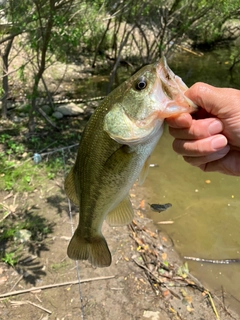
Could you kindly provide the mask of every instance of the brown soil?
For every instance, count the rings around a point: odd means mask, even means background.
[[[201,320],[220,319],[224,320],[239,319],[237,315],[225,308],[220,298],[213,296],[195,279],[189,274],[185,274],[184,269],[179,274],[178,267],[183,263],[174,250],[171,239],[163,233],[156,234],[154,225],[143,214],[143,207],[144,189],[136,187],[132,191],[132,197],[136,216],[132,227],[112,228],[104,224],[103,232],[108,242],[113,258],[112,266],[105,268],[94,268],[86,261],[77,264],[66,256],[67,245],[72,233],[67,200],[62,187],[62,178],[30,194],[24,194],[19,199],[31,212],[45,218],[52,227],[52,231],[47,238],[37,245],[33,246],[25,245],[24,255],[15,268],[9,267],[4,263],[0,263],[0,290],[1,294],[49,285],[49,288],[17,294],[2,298],[0,306],[0,319],[22,319],[26,320],[37,319],[45,320],[50,319],[118,320],[135,319],[168,320],[168,319]],[[72,209],[74,227],[78,222],[77,207]],[[78,271],[80,272],[81,284],[71,284],[72,280],[78,282]],[[65,282],[70,283],[59,287],[51,288],[51,285],[58,284]],[[12,196],[4,202],[9,205],[14,201]],[[26,261],[26,257],[32,257],[33,260]],[[95,279],[103,276],[102,280]]]

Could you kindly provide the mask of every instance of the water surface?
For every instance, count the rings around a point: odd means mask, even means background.
[[[167,232],[172,238],[176,249],[182,257],[187,256],[198,257],[208,259],[231,259],[240,258],[240,191],[240,178],[227,176],[216,173],[205,173],[196,168],[190,166],[179,156],[173,152],[171,147],[172,139],[166,130],[152,156],[151,162],[159,164],[159,167],[150,168],[148,176],[144,184],[145,192],[145,201],[151,203],[166,203],[170,202],[173,206],[166,211],[161,213],[152,212],[149,208],[146,213],[154,222],[170,220],[174,221],[174,224],[164,225],[159,225],[159,229]],[[240,313],[240,303],[234,299],[240,300],[240,264],[223,265],[207,264],[188,261],[189,269],[205,286],[220,296],[222,287],[227,293],[227,297],[236,297],[231,299],[231,305]]]

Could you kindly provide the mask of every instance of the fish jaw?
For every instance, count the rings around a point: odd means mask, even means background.
[[[161,118],[166,118],[178,115],[185,112],[190,113],[196,112],[198,110],[198,106],[194,103],[188,98],[184,94],[188,88],[179,76],[175,75],[172,70],[168,66],[165,57],[162,57],[158,63],[156,63],[156,71],[160,80],[162,91],[158,86],[157,82],[154,84],[158,87],[154,90],[163,94],[159,98],[160,103],[162,103],[162,107],[158,115]]]

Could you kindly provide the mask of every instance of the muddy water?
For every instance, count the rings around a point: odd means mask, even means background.
[[[174,221],[174,224],[164,225],[159,225],[159,229],[165,231],[172,237],[176,249],[182,257],[187,256],[199,257],[207,259],[223,259],[240,258],[240,178],[231,177],[215,173],[204,173],[197,169],[190,166],[183,161],[181,157],[172,152],[171,145],[172,140],[168,133],[167,129],[152,156],[151,162],[159,165],[158,167],[150,168],[148,176],[144,184],[146,198],[145,200],[150,203],[166,203],[170,202],[173,206],[166,211],[161,213],[152,212],[149,208],[147,211],[148,216],[155,222],[164,221]],[[209,264],[188,261],[189,268],[194,275],[206,286],[221,296],[221,286],[226,291],[228,297],[233,296],[231,300],[231,305],[240,313],[240,304],[235,299],[240,300],[240,264],[223,265]]]

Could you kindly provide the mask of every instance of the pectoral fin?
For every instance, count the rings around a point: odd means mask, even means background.
[[[74,178],[73,167],[68,174],[65,180],[64,184],[64,188],[66,193],[68,197],[75,205],[79,206],[79,201],[78,197],[76,193],[74,182]]]
[[[139,176],[139,180],[138,181],[139,185],[142,185],[144,182],[147,176],[149,170],[150,162],[150,155],[146,160]]]
[[[133,219],[134,213],[131,202],[128,195],[127,197],[126,197],[126,198],[122,200],[118,206],[116,208],[109,212],[106,218],[107,223],[112,226],[122,226],[130,223]]]

